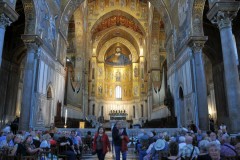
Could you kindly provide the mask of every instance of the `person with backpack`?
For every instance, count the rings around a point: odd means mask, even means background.
[[[189,160],[194,159],[200,154],[200,152],[198,148],[199,147],[193,146],[192,142],[193,144],[193,137],[189,136],[187,136],[185,137],[186,141],[186,145],[182,148],[180,149],[179,156],[180,154],[182,158],[181,159]]]

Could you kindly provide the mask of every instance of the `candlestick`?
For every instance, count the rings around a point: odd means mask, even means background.
[[[65,126],[67,122],[67,108],[65,111]]]

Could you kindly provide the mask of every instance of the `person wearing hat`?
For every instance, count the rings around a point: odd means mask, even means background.
[[[162,139],[158,139],[155,143],[153,147],[153,150],[152,148],[150,155],[151,153],[152,160],[156,160],[163,159],[168,157],[167,147],[166,143],[167,143],[166,141]],[[161,155],[160,153],[161,151]]]

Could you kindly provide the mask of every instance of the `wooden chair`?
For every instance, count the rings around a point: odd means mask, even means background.
[[[2,155],[0,159],[3,160],[21,160],[22,159],[21,156],[13,156],[7,155],[3,155],[3,157]]]
[[[237,156],[227,156],[222,158],[224,160],[239,160],[239,157]]]
[[[87,154],[91,154],[92,153],[92,149],[93,145],[92,142],[92,138],[83,138],[82,140],[83,144],[83,150],[82,148],[83,152],[83,153]]]
[[[63,152],[67,150],[67,146],[61,146],[60,148],[60,144],[57,144],[56,149],[57,153],[56,151],[56,156],[57,154],[58,158],[62,158],[63,160],[67,160],[68,156],[67,158],[67,155],[60,154]]]
[[[37,155],[32,155],[30,156],[23,156],[22,155],[21,160],[37,160],[38,159]]]

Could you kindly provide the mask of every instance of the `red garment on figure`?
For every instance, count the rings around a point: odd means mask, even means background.
[[[122,142],[121,151],[124,152],[128,150],[128,149],[127,145],[129,141],[129,140],[128,136],[124,135],[123,136]]]
[[[110,152],[111,150],[109,139],[108,137],[104,132],[101,138],[103,146],[103,152],[105,155],[108,151],[108,148]],[[97,143],[96,145],[97,141],[98,133],[96,133],[94,137],[93,146],[93,150],[96,151],[96,147]]]
[[[52,146],[56,146],[57,145],[57,141],[56,141],[52,139],[50,141],[50,145]]]

